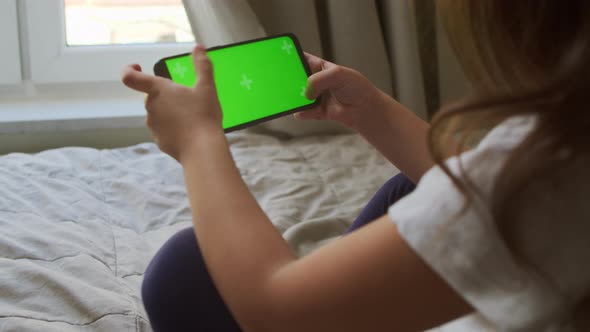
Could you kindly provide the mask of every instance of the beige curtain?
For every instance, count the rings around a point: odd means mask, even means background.
[[[431,0],[211,0],[183,0],[197,40],[211,46],[285,32],[293,32],[298,36],[305,51],[325,58],[336,63],[357,69],[365,75],[378,87],[391,95],[425,119],[429,118],[444,102],[465,93],[465,81],[442,32],[437,24],[435,3]],[[342,128],[334,124],[301,122],[285,117],[260,126],[260,128],[293,135],[342,132]]]

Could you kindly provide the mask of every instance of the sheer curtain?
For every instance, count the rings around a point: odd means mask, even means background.
[[[209,47],[237,42],[244,40],[266,36],[266,32],[262,26],[247,0],[183,0],[189,21],[196,39],[199,43],[203,43]]]
[[[438,109],[441,103],[463,94],[466,89],[466,84],[442,33],[437,24],[435,5],[431,0],[297,0],[183,0],[197,41],[204,43],[209,47],[258,37],[292,31],[298,36],[305,51],[322,57],[333,62],[357,69],[365,75],[377,86],[426,119]],[[342,127],[331,123],[298,122],[289,116],[262,125],[258,128],[293,135],[346,132]]]

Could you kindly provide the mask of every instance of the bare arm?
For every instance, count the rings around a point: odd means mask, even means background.
[[[413,180],[417,183],[426,170],[434,166],[427,148],[426,139],[429,125],[413,113],[374,86],[369,80],[356,70],[337,65],[306,53],[308,62],[314,74],[309,78],[307,96],[313,99],[321,95],[322,101],[320,105],[312,109],[297,114],[295,118],[304,119],[317,119],[337,121],[357,131],[374,146],[392,163]]]
[[[393,222],[386,216],[320,249],[305,258],[297,259],[249,192],[232,160],[223,132],[202,131],[203,135],[191,146],[191,152],[182,160],[193,214],[194,226],[208,268],[224,300],[245,331],[419,331],[436,326],[465,314],[473,310],[448,285],[419,258],[400,236]]]
[[[427,135],[430,125],[385,93],[380,92],[379,102],[370,112],[366,112],[367,116],[362,118],[356,126],[356,130],[384,156],[412,180],[417,183],[425,172],[431,168],[434,164],[427,147]]]

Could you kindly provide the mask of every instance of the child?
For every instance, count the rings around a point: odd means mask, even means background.
[[[195,226],[172,237],[153,259],[144,277],[143,298],[154,331],[422,331],[462,317],[444,330],[495,331],[588,331],[588,296],[590,285],[590,221],[588,168],[590,144],[590,113],[587,105],[590,70],[590,2],[543,0],[438,0],[438,4],[451,39],[473,87],[473,93],[457,104],[442,110],[430,126],[374,86],[358,72],[308,55],[314,74],[309,78],[308,98],[323,97],[321,106],[298,114],[298,118],[336,120],[358,131],[405,174],[395,177],[382,188],[355,221],[347,235],[302,258],[296,258],[247,189],[231,157],[221,125],[222,116],[215,89],[211,65],[202,46],[196,46],[193,59],[200,79],[195,88],[184,88],[164,79],[145,75],[136,64],[122,74],[125,85],[147,94],[148,123],[161,149],[183,165]]]

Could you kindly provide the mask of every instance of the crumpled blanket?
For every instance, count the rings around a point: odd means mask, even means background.
[[[191,226],[191,216],[181,167],[176,161],[161,152],[154,144],[146,143],[125,148],[106,150],[73,147],[46,151],[36,154],[11,154],[0,157],[0,331],[151,331],[140,297],[142,275],[152,256],[169,237],[181,229]],[[298,255],[304,255],[331,240],[340,236],[380,186],[398,171],[358,135],[311,137],[283,140],[270,136],[241,131],[228,135],[233,156],[246,183],[272,221]]]

